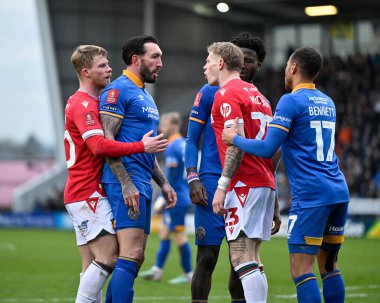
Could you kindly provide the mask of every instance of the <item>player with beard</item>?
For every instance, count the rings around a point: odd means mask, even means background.
[[[139,269],[144,260],[144,253],[148,235],[150,231],[152,194],[153,190],[150,181],[154,179],[168,203],[166,208],[174,207],[177,201],[177,196],[159,166],[154,154],[143,153],[120,158],[107,158],[107,163],[104,168],[102,181],[111,204],[116,223],[116,232],[119,245],[119,256],[107,292],[106,302],[120,303],[133,302],[134,291],[133,286]],[[158,110],[154,101],[145,88],[145,83],[155,83],[162,65],[162,52],[156,39],[151,36],[137,36],[127,40],[123,47],[122,57],[127,66],[122,75],[107,86],[101,94],[100,109],[100,115],[106,138],[124,142],[130,142],[139,141],[147,131],[153,130],[153,135],[157,134],[159,118]]]
[[[82,261],[82,270],[80,276],[80,282],[75,303],[93,302],[102,303],[101,289],[113,269],[118,249],[115,232],[112,226],[112,211],[102,186],[101,181],[104,156],[115,157],[141,152],[155,153],[163,150],[167,144],[167,140],[162,140],[158,137],[149,137],[149,133],[144,136],[141,142],[118,142],[104,138],[104,134],[98,116],[99,96],[102,89],[109,84],[112,70],[108,63],[108,53],[104,48],[94,45],[79,45],[73,52],[71,59],[77,74],[79,82],[79,89],[68,99],[65,110],[65,128],[64,143],[67,162],[68,176],[64,193],[64,202],[67,210],[72,219],[76,236],[78,248]]]

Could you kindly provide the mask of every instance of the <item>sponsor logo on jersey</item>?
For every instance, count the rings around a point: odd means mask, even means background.
[[[90,198],[86,200],[86,202],[88,206],[91,210],[92,211],[95,213],[98,205],[99,197],[92,197],[94,198]]]
[[[150,118],[155,120],[159,120],[159,114],[157,109],[152,107],[147,106],[147,107],[142,106],[142,111],[143,113],[147,113],[149,119]]]
[[[107,96],[106,103],[115,104],[117,103],[119,94],[119,91],[115,89],[112,89],[108,91]]]
[[[138,95],[139,100],[142,100],[140,101],[144,100],[144,96],[140,94],[141,95]]]
[[[336,232],[342,232],[344,231],[344,227],[342,227],[330,226],[329,229],[329,231]]]
[[[220,111],[223,117],[225,118],[229,116],[231,112],[231,106],[227,103],[223,103],[220,107]]]
[[[83,115],[84,123],[86,126],[91,126],[95,125],[95,118],[94,113],[90,112],[88,113],[86,113]]]
[[[117,111],[117,107],[105,105],[102,105],[102,109],[106,110]]]
[[[193,106],[195,107],[199,107],[202,96],[202,93],[200,92],[198,92],[195,98]]]
[[[88,107],[89,102],[88,101],[84,101],[80,103],[86,108]]]
[[[201,240],[205,237],[206,233],[205,229],[202,227],[197,227],[196,231],[195,235],[196,233],[196,236],[197,240]]]

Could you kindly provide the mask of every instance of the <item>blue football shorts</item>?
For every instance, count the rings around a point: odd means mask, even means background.
[[[208,201],[207,199],[208,204],[206,207],[197,205],[195,207],[194,221],[195,227],[195,245],[221,245],[223,240],[226,236],[225,231],[225,225],[223,216],[218,215],[213,212],[212,202],[217,186],[218,181],[220,176],[216,175],[203,175],[201,181],[203,185],[207,191]]]
[[[348,202],[342,203],[316,207],[308,208],[302,208],[297,202],[292,207],[289,214],[288,229],[288,247],[290,253],[294,253],[317,254],[319,248],[330,250],[339,250],[344,240],[344,228],[347,218]]]
[[[187,213],[189,209],[189,205],[176,205],[175,207],[164,211],[163,216],[163,224],[167,226],[171,232],[176,232],[176,231],[180,232],[185,230],[185,218]]]
[[[143,229],[146,234],[150,234],[151,218],[151,212],[152,196],[153,190],[151,185],[149,184],[134,181],[134,183],[139,192],[139,203],[140,215],[138,215],[128,207],[126,205],[123,198],[121,186],[119,183],[115,184],[112,183],[104,184],[104,188],[106,192],[109,201],[111,205],[115,221],[115,227],[116,231],[121,229],[130,228],[139,228]]]

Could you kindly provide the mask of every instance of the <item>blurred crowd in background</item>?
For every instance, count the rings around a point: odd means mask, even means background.
[[[380,55],[368,55],[357,54],[346,58],[334,57],[325,59],[323,68],[316,82],[317,88],[329,95],[335,102],[337,113],[337,121],[335,137],[336,141],[336,153],[339,159],[341,168],[347,181],[351,197],[366,198],[380,198]],[[275,107],[284,92],[284,69],[276,71],[269,68],[259,72],[259,77],[256,82],[258,87]],[[282,172],[284,168],[280,167],[279,180],[279,196],[284,201],[290,201],[290,195],[286,179]]]
[[[337,111],[337,121],[335,137],[336,141],[336,152],[347,181],[351,197],[364,198],[380,198],[380,55],[367,55],[357,54],[346,58],[337,57],[325,58],[324,66],[316,82],[318,89],[326,93],[334,100]],[[274,109],[284,92],[284,67],[276,70],[266,67],[258,73],[255,84],[271,103]],[[33,138],[25,143],[24,150],[18,159],[23,158],[25,169],[32,171],[36,170],[31,159],[42,161],[47,158],[51,166],[53,151],[44,151]],[[53,187],[47,201],[36,201],[36,205],[39,210],[64,210],[62,193],[63,189]],[[291,197],[289,187],[283,165],[279,165],[278,175],[279,197],[284,214],[290,205]],[[23,180],[17,172],[4,166],[0,175],[0,189],[7,193],[8,186],[21,184]],[[12,155],[17,155],[16,150],[11,144],[3,144],[0,149],[1,159],[9,161]],[[182,118],[184,122],[182,132],[186,136],[188,113],[184,113]],[[6,200],[1,204],[6,208],[10,207]],[[9,180],[11,174],[19,177],[13,177]],[[6,199],[6,194],[2,194],[2,198]],[[189,100],[189,108],[193,100]]]

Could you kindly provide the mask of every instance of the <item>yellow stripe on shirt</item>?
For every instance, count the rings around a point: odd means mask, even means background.
[[[275,127],[283,130],[287,132],[289,132],[289,129],[283,126],[275,124],[269,124],[268,127]]]
[[[192,117],[191,117],[188,119],[196,122],[197,122],[201,124],[206,124],[206,122],[202,120]]]
[[[108,112],[106,111],[99,111],[99,114],[102,114],[116,117],[122,119],[124,118],[122,115]]]

